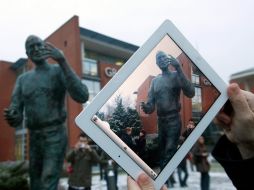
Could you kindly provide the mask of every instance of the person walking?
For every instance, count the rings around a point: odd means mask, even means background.
[[[200,136],[196,144],[193,149],[194,162],[196,166],[197,171],[200,172],[201,176],[200,184],[201,188],[201,190],[209,190],[210,180],[209,172],[210,168],[210,164],[207,158],[208,156],[208,152],[205,144],[205,140],[203,136]]]

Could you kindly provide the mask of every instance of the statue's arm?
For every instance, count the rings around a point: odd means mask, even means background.
[[[147,114],[148,114],[152,113],[155,109],[155,99],[154,88],[154,84],[153,80],[152,80],[150,88],[148,92],[147,102],[146,103],[142,102],[141,105],[142,110]]]
[[[187,79],[181,68],[180,67],[177,71],[178,75],[178,80],[181,86],[183,92],[185,96],[187,96],[189,98],[193,98],[195,94],[195,90],[194,86],[191,81]]]
[[[63,82],[65,85],[68,92],[72,98],[76,101],[80,103],[84,103],[88,100],[89,96],[89,94],[87,86],[82,83],[80,79],[73,70],[70,66],[62,51],[56,48],[51,44],[50,43],[46,43],[47,48],[49,52],[48,55],[48,57],[50,57],[56,61],[59,65],[62,71],[64,80]]]
[[[69,65],[69,64],[66,59],[60,61],[59,64],[62,70],[65,85],[68,92],[72,98],[76,101],[80,103],[84,103],[88,100],[89,96],[89,94],[87,86],[81,82],[80,78],[79,78]]]
[[[183,90],[184,95],[188,97],[189,98],[190,98],[194,97],[195,93],[195,89],[194,86],[190,80],[188,80],[183,72],[180,64],[178,60],[171,56],[170,58],[170,62],[175,69],[177,73],[177,75],[178,81],[180,85],[182,90]]]
[[[9,125],[13,127],[17,127],[22,123],[23,117],[23,100],[21,88],[21,77],[19,77],[16,82],[15,85],[12,95],[11,99],[11,103],[9,107],[4,110],[4,115],[5,119],[8,123]]]

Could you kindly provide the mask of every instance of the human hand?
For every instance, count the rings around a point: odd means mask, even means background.
[[[244,160],[253,157],[254,157],[254,94],[240,89],[236,83],[234,83],[229,85],[227,91],[231,105],[233,110],[232,114],[229,114],[222,110],[215,118],[215,123],[221,127],[222,127],[227,137],[231,142],[236,144]]]
[[[4,109],[4,116],[6,121],[7,121],[9,125],[13,127],[17,127],[20,123],[21,124],[23,117],[22,119],[22,115],[15,109],[8,108]]]
[[[145,174],[143,173],[141,174],[140,174],[137,180],[138,181],[134,181],[130,176],[128,176],[127,181],[127,186],[128,190],[155,190],[155,188],[151,178]],[[165,185],[160,189],[163,190],[167,190],[167,188]]]
[[[78,142],[77,142],[74,147],[75,152],[76,151],[80,149],[81,145],[80,144],[82,143]]]

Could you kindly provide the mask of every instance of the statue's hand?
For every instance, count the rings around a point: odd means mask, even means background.
[[[17,127],[22,121],[22,116],[18,111],[14,109],[13,109],[8,108],[4,109],[4,116],[9,125],[13,127]]]
[[[180,70],[180,65],[178,61],[178,60],[171,56],[170,57],[170,64],[178,71],[179,68]]]
[[[51,44],[47,42],[46,43],[46,48],[47,54],[45,54],[46,57],[44,58],[51,58],[58,62],[60,65],[65,59],[65,57],[63,51],[62,51],[59,49],[55,47]]]
[[[143,112],[147,113],[148,111],[147,107],[145,103],[146,102],[141,102],[140,106],[143,111]]]

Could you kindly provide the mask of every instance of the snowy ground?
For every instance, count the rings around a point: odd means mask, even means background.
[[[216,167],[211,170],[209,174],[210,174],[210,190],[235,190],[235,189],[231,182],[223,170],[216,165]],[[176,171],[174,175],[177,181],[173,188],[172,186],[170,189],[177,190],[196,190],[200,189],[200,173],[194,171],[193,173],[189,168],[189,177],[187,182],[188,186],[189,187],[179,187],[178,181],[178,177],[176,173]],[[92,179],[92,190],[107,190],[105,181],[100,179],[99,175],[94,175]],[[119,190],[127,190],[127,183],[126,185],[127,179],[127,175],[124,173],[120,173],[118,176],[118,186]],[[61,190],[67,190],[68,185],[67,184],[67,179],[63,177],[60,181],[60,186],[63,187],[58,189]]]

